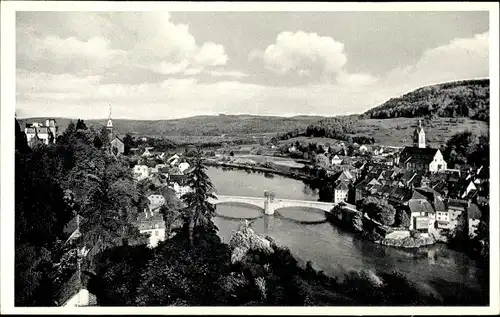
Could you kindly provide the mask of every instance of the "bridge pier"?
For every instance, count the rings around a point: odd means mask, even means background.
[[[264,202],[264,213],[267,215],[274,215],[274,208],[270,199],[266,199]]]

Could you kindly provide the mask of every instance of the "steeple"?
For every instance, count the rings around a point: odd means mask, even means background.
[[[413,146],[416,147],[421,148],[425,148],[426,146],[425,134],[420,118],[418,122],[418,126],[416,129],[414,133],[413,140]]]
[[[110,142],[112,140],[113,132],[113,125],[111,117],[112,113],[111,106],[111,104],[109,104],[109,112],[108,121],[106,127],[106,128],[108,131],[108,136]]]

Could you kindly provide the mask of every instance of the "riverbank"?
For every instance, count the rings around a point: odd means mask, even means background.
[[[307,181],[313,180],[313,177],[295,172],[272,168],[255,165],[240,164],[234,163],[224,162],[207,159],[205,159],[204,162],[205,165],[219,167],[229,167],[238,169],[249,170],[257,171],[266,173],[270,173],[287,177],[298,180]]]

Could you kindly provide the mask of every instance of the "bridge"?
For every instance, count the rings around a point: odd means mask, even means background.
[[[293,207],[298,207],[313,208],[322,210],[328,212],[337,204],[331,203],[314,201],[298,200],[284,199],[280,199],[268,197],[255,197],[233,196],[219,195],[215,194],[215,198],[208,201],[213,204],[226,203],[239,203],[252,205],[263,209],[266,215],[273,215],[275,211],[282,208]]]

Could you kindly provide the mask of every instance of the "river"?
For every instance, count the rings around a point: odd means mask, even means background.
[[[278,210],[274,216],[265,216],[262,210],[248,205],[222,204],[216,206],[218,215],[213,220],[219,229],[219,235],[224,242],[228,243],[232,233],[243,219],[251,217],[252,227],[256,232],[271,236],[281,244],[287,246],[301,263],[312,261],[315,268],[333,276],[343,276],[342,273],[353,270],[370,270],[375,273],[380,272],[390,272],[397,270],[406,274],[410,279],[440,292],[460,291],[460,287],[466,287],[478,292],[482,290],[481,279],[484,273],[474,260],[460,252],[452,250],[442,243],[416,250],[407,250],[383,246],[364,240],[325,221],[324,213],[300,208],[287,208]],[[277,175],[264,175],[263,173],[213,167],[208,167],[207,173],[211,179],[217,192],[222,195],[254,196],[263,197],[264,191],[271,190],[280,198],[318,201],[318,194],[303,182]]]

